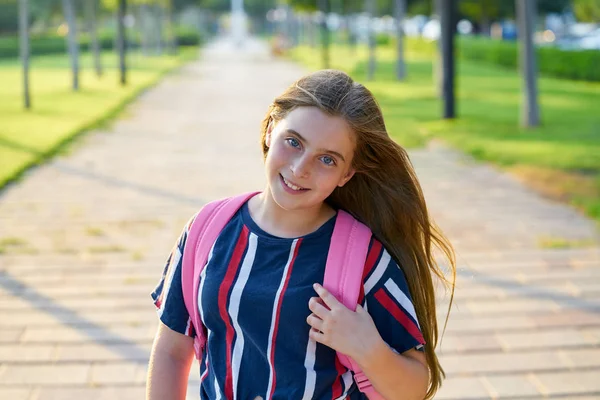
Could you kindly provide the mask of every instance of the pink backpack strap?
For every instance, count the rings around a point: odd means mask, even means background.
[[[252,192],[237,196],[211,202],[207,204],[200,210],[189,228],[182,261],[182,286],[184,301],[196,333],[196,337],[194,341],[194,347],[196,358],[200,361],[206,341],[206,337],[199,312],[197,299],[201,273],[207,263],[209,254],[219,235],[229,221],[242,205],[259,192]]]
[[[328,255],[323,286],[337,297],[345,306],[354,311],[357,305],[361,287],[363,286],[363,273],[372,234],[369,228],[358,221],[345,211],[339,209],[332,237]],[[366,394],[370,400],[383,400],[382,396],[377,393],[358,365],[350,357],[338,352],[337,356],[342,364],[354,372],[354,378],[360,391]]]

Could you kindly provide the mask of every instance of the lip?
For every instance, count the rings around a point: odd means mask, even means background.
[[[282,175],[280,173],[280,181],[285,191],[292,194],[300,194],[305,192],[311,189],[308,189],[304,188],[300,190],[294,190],[287,186]],[[298,185],[291,181],[286,178],[286,180],[295,186],[300,187],[302,186]]]

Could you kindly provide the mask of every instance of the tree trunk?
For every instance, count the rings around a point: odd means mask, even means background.
[[[437,47],[432,64],[433,79],[437,95],[441,98],[443,97],[443,74],[442,51],[442,41],[440,36],[436,42]],[[443,5],[443,0],[433,0],[434,12],[441,24],[441,17]]]
[[[31,107],[29,84],[29,58],[30,54],[29,45],[29,7],[28,0],[19,0],[19,24],[20,46],[20,56],[22,65],[23,77],[23,97],[25,109],[30,109]]]
[[[523,101],[521,111],[521,124],[526,127],[534,127],[540,125],[540,115],[537,97],[537,70],[535,50],[533,42],[533,34],[535,25],[536,3],[528,0],[516,0],[518,25],[518,30],[520,38],[519,43],[519,60],[524,88],[523,89]]]
[[[309,44],[311,48],[315,48],[317,45],[317,28],[315,22],[315,14],[311,14],[309,18],[308,24],[309,38]]]
[[[482,0],[481,5],[481,25],[480,29],[482,34],[486,36],[490,36],[491,33],[490,28],[490,19],[488,11],[488,0]]]
[[[367,80],[373,80],[375,72],[376,66],[376,38],[374,29],[375,7],[375,0],[366,0],[366,6],[367,14],[369,19],[368,28],[369,59],[368,66]]]
[[[126,47],[127,39],[126,41],[125,23],[124,21],[126,13],[127,7],[126,0],[118,0],[117,21],[117,48],[119,59],[120,78],[120,82],[123,86],[127,84],[126,67]]]
[[[139,13],[141,41],[142,53],[146,56],[150,56],[150,44],[151,28],[150,30],[151,22],[148,7],[147,3],[140,4]]]
[[[153,19],[155,23],[154,30],[155,30],[156,48],[156,53],[160,55],[163,51],[163,17],[162,8],[160,4],[155,4],[153,8],[154,8],[154,12]]]
[[[440,18],[441,26],[441,38],[440,36],[442,55],[441,53],[442,65],[442,87],[444,108],[443,111],[443,118],[450,119],[456,117],[455,108],[455,89],[454,85],[455,77],[455,57],[454,40],[456,20],[456,0],[442,0],[441,14]]]
[[[404,20],[406,13],[406,0],[395,0],[395,9],[394,9],[397,26],[397,55],[396,74],[398,80],[405,80],[406,76],[406,69],[404,53],[404,31],[403,26]]]
[[[323,69],[327,69],[330,68],[330,34],[327,23],[327,18],[329,14],[330,10],[330,0],[319,0],[320,9],[323,14],[321,24],[322,53],[322,61]]]
[[[62,0],[64,15],[66,19],[68,27],[68,49],[70,57],[72,70],[72,87],[76,92],[79,88],[79,47],[77,33],[76,18],[72,0]]]
[[[174,0],[169,0],[169,2],[166,9],[167,15],[168,30],[169,38],[168,42],[169,48],[169,52],[172,54],[176,54],[178,49],[176,30],[175,18],[174,9]]]
[[[86,7],[88,22],[88,27],[90,35],[91,43],[91,49],[93,53],[94,59],[95,70],[98,77],[101,77],[103,73],[100,51],[100,44],[98,38],[96,22],[97,14],[96,15],[97,4],[97,0],[86,0]]]

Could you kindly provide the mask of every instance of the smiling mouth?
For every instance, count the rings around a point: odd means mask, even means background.
[[[289,188],[296,191],[308,190],[308,189],[298,186],[289,181],[284,177],[280,173],[280,176],[282,179],[285,185]]]

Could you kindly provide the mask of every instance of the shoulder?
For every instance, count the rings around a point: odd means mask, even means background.
[[[371,240],[368,253],[363,272],[363,277],[364,291],[366,296],[374,294],[380,289],[384,288],[388,291],[395,291],[399,290],[404,293],[408,293],[408,287],[405,275],[401,267],[391,255],[387,248],[377,239],[373,237]]]

